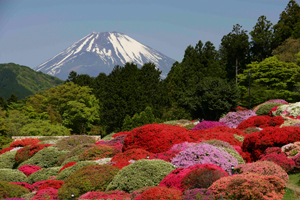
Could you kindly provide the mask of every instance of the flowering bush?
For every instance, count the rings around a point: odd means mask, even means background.
[[[130,195],[130,194],[123,191],[119,191],[117,190],[115,191],[102,192],[100,191],[92,191],[85,193],[87,194],[82,195],[78,198],[79,200],[94,199],[106,199],[123,200],[128,200]]]
[[[217,147],[229,148],[227,149],[236,150],[227,142],[222,141],[214,139],[212,140],[207,140],[202,142],[202,143],[206,143]]]
[[[196,141],[214,140],[218,140],[222,141],[227,142],[231,145],[241,146],[242,144],[242,142],[237,138],[234,136],[246,136],[242,131],[234,128],[224,127],[214,127],[212,128],[203,130],[191,131],[189,132],[190,138]]]
[[[266,104],[261,105],[257,110],[256,112],[257,116],[265,115],[269,115],[272,109],[273,108],[277,106],[283,105],[280,103],[264,103]],[[270,116],[272,116],[271,114]]]
[[[46,200],[44,199],[51,200],[59,200],[59,197],[58,199],[57,194],[58,190],[51,187],[47,188],[46,188],[38,191],[35,195],[31,200]]]
[[[120,137],[118,136],[126,135],[126,137],[128,133],[129,135],[130,131],[125,131],[124,132],[114,133],[116,134],[112,135],[113,138]]]
[[[196,189],[186,190],[183,195],[182,200],[214,200],[216,199],[215,196],[212,191],[205,189],[204,189],[194,188]]]
[[[262,161],[271,161],[282,167],[286,172],[288,172],[292,171],[295,166],[295,162],[291,159],[287,158],[284,154],[278,154],[272,153],[274,154],[269,154],[265,156],[260,159]]]
[[[36,144],[42,141],[39,140],[34,138],[24,138],[26,139],[18,140],[17,140],[11,143],[10,146],[11,147],[24,147],[30,145]]]
[[[8,148],[4,148],[0,151],[0,155],[11,150],[15,148],[16,147],[6,147]]]
[[[285,170],[283,169],[278,165],[273,162],[267,161],[258,161],[256,162],[244,164],[241,164],[237,166],[233,169],[239,173],[255,173],[261,175],[273,175],[278,177],[287,182],[289,181],[289,178]]]
[[[136,197],[143,193],[145,191],[155,186],[145,186],[147,187],[143,187],[139,189],[134,191],[135,192],[130,193],[130,199],[132,200],[136,199]]]
[[[120,169],[121,169],[126,166],[130,164],[129,161],[132,160],[137,161],[135,160],[145,159],[148,157],[146,156],[151,156],[154,154],[143,149],[131,149],[121,153],[120,153],[116,155],[112,158],[111,162],[114,163],[113,166],[117,167]]]
[[[300,141],[300,128],[296,127],[284,127],[280,128],[274,127],[268,127],[263,130],[259,132],[255,132],[245,137],[242,147],[243,151],[251,153],[251,157],[254,161],[258,160],[261,154],[269,147],[280,147],[286,144],[288,144],[296,141]]]
[[[249,117],[256,116],[256,113],[254,111],[250,110],[247,111],[231,112],[230,112],[224,117],[219,120],[219,121],[224,123],[228,125],[228,127],[232,128],[236,128],[239,124],[249,118]]]
[[[272,154],[280,154],[284,156],[285,156],[285,152],[284,154],[281,150],[281,148],[277,147],[269,147],[263,152],[264,153],[260,155],[259,159],[260,159],[267,155]]]
[[[115,167],[108,165],[102,165],[94,166],[90,165],[79,169],[70,176],[59,189],[57,194],[60,199],[67,199],[69,198],[71,193],[72,193],[77,197],[82,195],[90,191],[105,191],[105,190],[116,174],[118,173],[119,169]]]
[[[28,160],[31,157],[36,153],[41,150],[52,145],[53,144],[32,144],[34,145],[25,146],[25,147],[18,150],[15,156],[16,163],[20,163],[26,161],[24,160]]]
[[[41,167],[33,165],[25,165],[21,166],[18,170],[24,173],[27,177],[33,173],[43,168],[41,168]]]
[[[196,145],[194,144],[198,144],[196,143],[190,142],[192,143],[187,142],[183,142],[183,143],[176,144],[171,147],[170,150],[177,150],[181,151],[186,149],[190,147]]]
[[[58,174],[63,170],[66,168],[70,167],[76,164],[76,162],[70,162],[68,163],[61,168],[58,173]]]
[[[249,127],[245,129],[244,128],[243,133],[248,134],[250,134],[254,132],[258,132],[262,130],[263,129],[261,129],[257,127]]]
[[[26,188],[30,191],[33,191],[33,186],[25,182],[10,182],[10,183],[22,186]]]
[[[46,180],[47,180],[47,178],[51,176],[55,176],[57,175],[59,170],[60,170],[60,167],[52,167],[50,168],[44,168],[35,172],[29,176],[27,180],[28,180],[27,182],[31,184],[32,184],[39,181]]]
[[[273,100],[269,100],[263,103],[258,105],[252,109],[254,112],[258,112],[257,111],[262,105],[270,103],[278,103],[283,104],[287,104],[289,103],[284,100],[280,99],[271,99]]]
[[[148,158],[151,159],[158,159],[163,160],[168,162],[172,162],[171,161],[175,156],[179,154],[180,151],[178,150],[169,150],[169,151],[158,153],[153,155]]]
[[[29,193],[29,190],[24,187],[20,186],[21,185],[14,184],[4,181],[0,181],[0,199],[5,199],[10,198],[19,197],[24,194]]]
[[[199,123],[193,128],[190,130],[201,130],[210,128],[215,127],[221,126],[228,127],[228,125],[227,124],[223,122],[211,121],[203,121]]]
[[[249,118],[241,123],[237,126],[237,129],[243,130],[250,127],[258,127],[262,128],[269,127],[278,127],[284,123],[284,119],[280,116],[276,117],[272,117],[265,115],[261,115],[263,116],[254,116]]]
[[[142,194],[135,198],[135,200],[155,200],[159,199],[168,200],[181,200],[182,194],[183,193],[179,190],[175,190],[177,189],[162,187],[158,186],[149,189],[143,192]]]
[[[295,118],[297,118],[300,114],[300,102],[295,102],[297,103],[293,103],[286,105],[287,104],[279,106],[276,110],[277,111],[273,111],[272,114],[274,116],[286,115],[293,116]]]
[[[225,199],[253,200],[263,200],[268,199],[277,200],[281,200],[283,197],[285,185],[284,181],[279,178],[275,176],[264,176],[252,173],[247,174],[240,174],[232,176],[225,177],[218,180],[211,185],[208,189],[212,191],[216,196],[219,200],[221,194]]]
[[[97,159],[113,157],[115,155],[119,153],[121,153],[121,149],[113,146],[103,145],[97,145],[91,148],[86,150],[86,151],[79,155],[79,159],[82,160],[97,160]]]
[[[47,181],[43,180],[42,181],[38,181],[32,184],[32,191],[37,191],[40,186],[45,182]]]
[[[234,166],[238,165],[238,161],[233,156],[217,147],[204,143],[200,144],[182,151],[170,162],[178,167],[187,167],[198,164],[204,164],[209,163],[214,164],[220,167],[226,171],[227,172],[231,174],[231,168],[232,164]]]
[[[39,186],[38,190],[42,190],[50,187],[55,189],[59,189],[63,184],[64,183],[63,181],[55,180],[48,180],[46,181]]]
[[[128,133],[126,139],[125,137],[124,145],[122,150],[123,152],[127,150],[137,148],[141,148],[148,151],[153,153],[157,153],[164,152],[168,150],[175,144],[181,143],[185,141],[193,142],[189,136],[190,131],[182,127],[169,125],[165,124],[149,124],[134,129]]]
[[[157,186],[161,182],[163,178],[175,169],[175,166],[168,162],[157,159],[155,160],[143,159],[135,162],[123,168],[119,172],[108,185],[106,191],[115,190],[125,191],[130,193],[143,187],[148,186]]]
[[[114,138],[114,139],[106,141],[98,141],[102,143],[98,143],[97,141],[96,145],[102,144],[107,145],[112,145],[112,146],[116,143],[118,143],[123,144],[125,139],[127,135],[121,135],[119,136]]]
[[[67,137],[60,140],[56,143],[55,147],[56,147],[60,150],[70,150],[75,147],[82,144],[91,143],[95,144],[95,142],[96,142],[94,138],[89,136],[83,135],[73,135],[68,137]]]

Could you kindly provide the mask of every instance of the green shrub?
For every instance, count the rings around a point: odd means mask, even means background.
[[[158,186],[162,179],[174,170],[176,167],[170,163],[165,161],[156,159],[150,160],[146,159],[142,159],[135,162],[125,167],[116,175],[112,181],[108,186],[106,190],[108,191],[113,190],[118,190],[125,191],[130,193],[143,187],[148,186]]]
[[[29,190],[26,188],[22,186],[14,184],[4,181],[0,181],[0,199],[14,198],[19,197],[27,193],[29,193]]]
[[[87,143],[96,143],[95,139],[92,137],[85,135],[72,135],[74,136],[67,137],[57,142],[55,146],[59,149],[62,150],[67,150],[69,151],[76,146]]]
[[[37,171],[31,174],[28,178],[28,183],[31,184],[32,184],[38,181],[47,180],[48,177],[53,176],[57,176],[59,171],[62,168],[60,167],[53,167],[49,168],[44,168]]]
[[[96,145],[93,143],[86,143],[84,144],[83,144],[76,146],[70,150],[70,152],[64,156],[65,157],[59,159],[57,165],[60,166],[61,166],[64,161],[72,157],[77,156],[84,152],[88,149]]]
[[[58,124],[51,124],[50,121],[44,120],[36,120],[31,123],[27,124],[20,129],[19,134],[19,135],[24,136],[69,136],[70,134],[70,130],[67,128]]]
[[[112,180],[114,176],[118,173],[119,169],[110,165],[99,165],[95,166],[86,166],[76,171],[66,180],[62,186],[58,191],[58,197],[61,199],[66,199],[70,198],[70,194],[72,193],[77,197],[86,193],[86,192],[93,191],[105,191],[105,190],[107,186]]]
[[[27,182],[27,176],[22,172],[16,169],[0,169],[0,181],[17,182]]]
[[[5,136],[1,136],[1,130],[0,132],[0,151],[8,145],[9,147],[9,145],[13,140],[9,137]]]
[[[64,181],[72,174],[77,170],[83,167],[90,165],[97,165],[99,164],[93,161],[81,161],[79,162],[78,162],[74,165],[70,167],[66,168],[60,172],[56,178],[56,180],[62,180]]]
[[[106,141],[113,139],[114,139],[112,136],[117,133],[113,132],[109,134],[102,138],[101,140]]]
[[[110,158],[119,153],[121,153],[121,148],[113,147],[115,146],[101,145],[95,145],[94,147],[90,148],[83,152],[79,155],[79,159],[83,161],[84,160],[95,160],[105,158]]]
[[[75,156],[68,158],[64,160],[62,164],[59,166],[63,166],[69,162],[79,162],[80,161],[78,156]]]
[[[0,169],[3,168],[7,168],[11,169],[14,168],[15,164],[16,164],[15,159],[14,160],[17,151],[7,151],[9,152],[5,152],[5,153],[0,155]]]
[[[273,107],[274,108],[276,106],[283,105],[280,103],[268,103],[261,105],[256,112],[257,116],[264,115],[269,115],[269,113]]]
[[[257,127],[250,127],[245,129],[241,132],[244,132],[246,134],[250,134],[254,132],[258,132],[262,130],[261,129]]]
[[[18,168],[24,165],[35,165],[44,168],[52,167],[56,166],[59,157],[67,154],[69,152],[67,151],[61,151],[54,147],[55,146],[52,146],[45,148],[36,153],[34,156],[27,160],[21,163],[18,167]]]

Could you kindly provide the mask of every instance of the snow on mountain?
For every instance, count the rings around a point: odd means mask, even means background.
[[[99,33],[93,32],[80,40],[62,52],[58,54],[49,60],[36,67],[35,70],[66,80],[71,71],[75,71],[79,74],[88,74],[91,76],[96,76],[100,73],[103,72],[108,75],[113,69],[113,67],[117,65],[124,66],[126,62],[132,62],[140,66],[149,62],[154,63],[162,72],[162,76],[166,76],[175,61],[161,53],[147,46],[142,44],[128,36],[124,34],[116,32],[103,32]]]

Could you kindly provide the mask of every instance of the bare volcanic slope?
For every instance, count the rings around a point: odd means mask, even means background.
[[[102,33],[93,32],[80,40],[65,50],[44,63],[36,67],[35,70],[43,72],[50,75],[55,76],[61,79],[66,80],[71,71],[75,71],[79,74],[87,74],[94,77],[103,72],[108,75],[116,65],[124,66],[126,62],[132,62],[136,64],[140,67],[145,63],[152,62],[162,71],[162,75],[166,75],[171,68],[175,60],[170,58],[159,52],[147,46],[142,44],[128,36],[122,33],[114,32],[100,32]]]

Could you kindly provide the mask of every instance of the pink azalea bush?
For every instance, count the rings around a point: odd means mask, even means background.
[[[210,128],[215,127],[221,126],[228,127],[228,125],[227,124],[223,122],[213,121],[203,121],[199,123],[193,128],[190,130],[201,130]]]
[[[130,194],[123,191],[115,190],[111,191],[104,192],[98,191],[92,191],[85,193],[87,194],[82,195],[78,198],[79,200],[94,199],[106,199],[123,200],[130,200],[129,195],[130,197]]]
[[[33,191],[33,186],[25,182],[10,182],[10,183],[22,186],[26,188],[30,191]]]
[[[18,170],[24,173],[27,177],[33,173],[43,168],[40,167],[35,165],[24,165],[22,166],[21,166]]]
[[[58,190],[51,187],[49,187],[38,191],[35,195],[31,200],[46,200],[44,199],[51,200],[59,200],[58,196],[57,195]]]
[[[246,111],[232,112],[230,112],[224,117],[219,120],[219,121],[224,123],[228,125],[227,126],[231,128],[235,128],[242,122],[253,116],[256,116],[256,113],[254,111],[250,110]]]
[[[231,174],[231,169],[232,165],[234,166],[238,165],[238,163],[237,159],[233,157],[233,156],[217,147],[205,143],[201,143],[197,145],[180,152],[181,153],[174,158],[173,158],[171,162],[174,165],[178,167],[184,167],[184,168],[198,164],[204,164],[209,163],[214,164],[220,167],[230,174]]]
[[[168,162],[172,162],[171,161],[175,156],[179,154],[180,151],[178,150],[169,150],[169,151],[158,153],[155,154],[150,156],[149,159],[158,159],[163,160]]]
[[[211,185],[208,189],[212,191],[216,196],[218,200],[222,194],[224,199],[229,199],[250,200],[264,200],[268,199],[273,200],[282,200],[285,192],[285,182],[281,179],[275,176],[271,176],[261,175],[253,173],[248,173],[246,174],[239,174],[232,176],[224,177],[218,180]]]
[[[40,186],[47,181],[44,180],[42,181],[38,181],[32,184],[32,191],[37,191]]]
[[[176,144],[171,147],[170,150],[177,150],[181,151],[193,146],[198,143],[194,143],[190,142],[191,143],[187,142],[183,142],[183,143]]]

